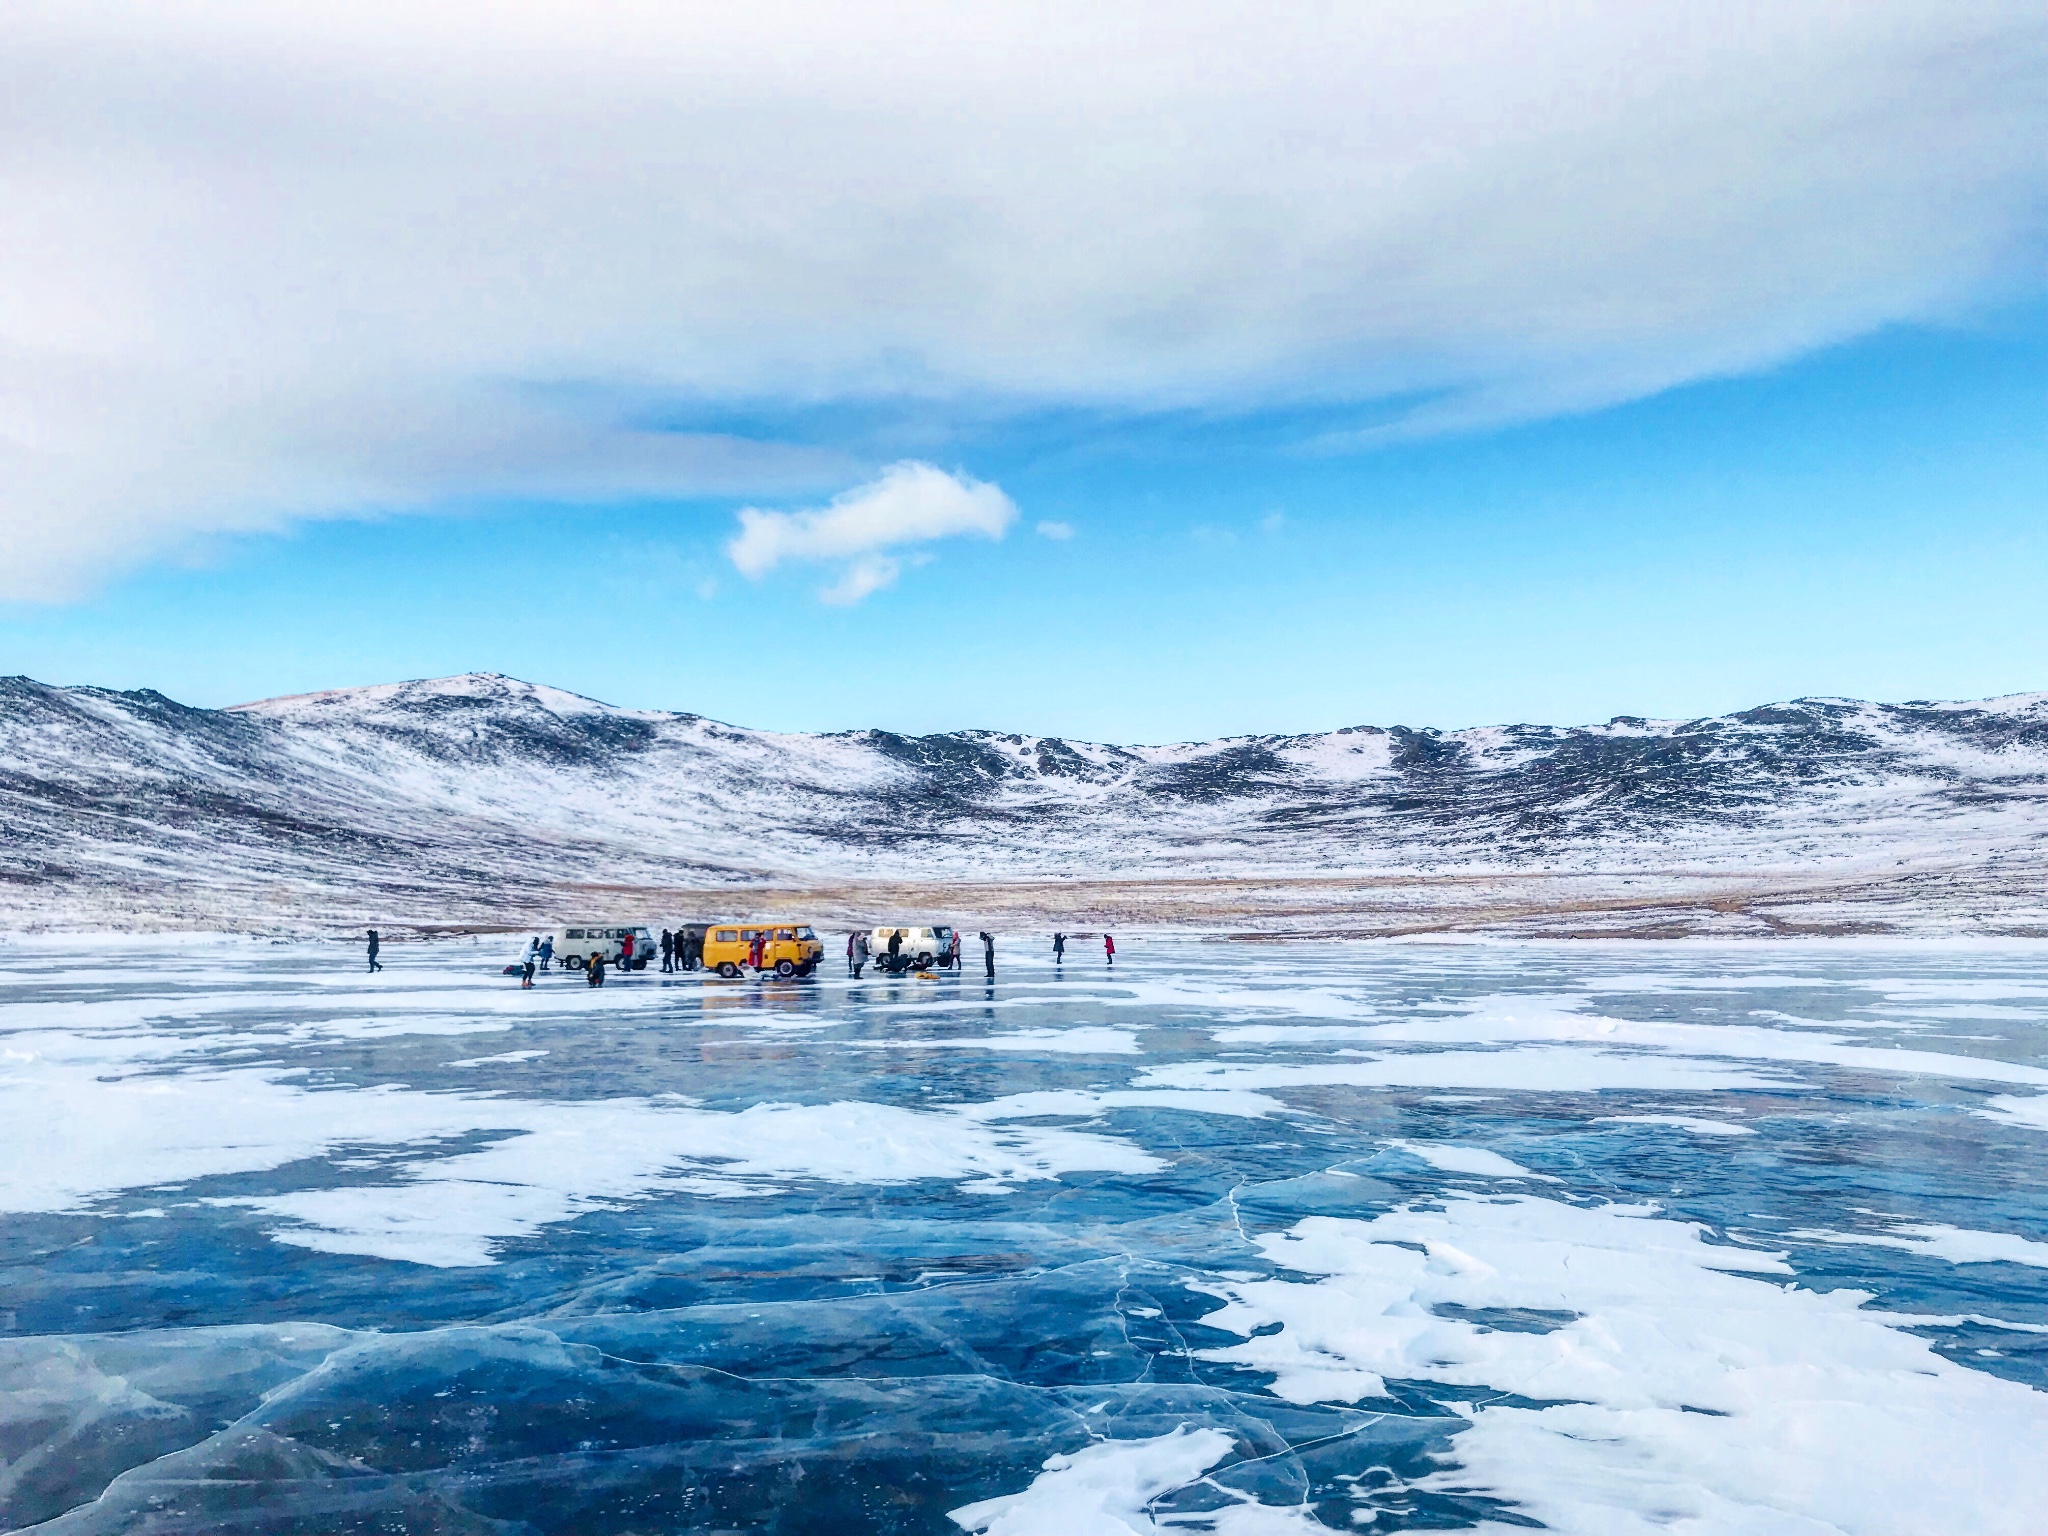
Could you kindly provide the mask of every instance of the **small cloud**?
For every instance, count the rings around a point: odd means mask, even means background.
[[[789,511],[744,508],[737,514],[741,530],[727,543],[726,552],[741,574],[758,579],[785,561],[850,561],[839,580],[820,594],[823,601],[846,606],[892,584],[901,573],[902,562],[882,551],[968,533],[1000,540],[1019,514],[1013,502],[999,487],[913,460],[887,467],[877,479],[840,494],[823,508]],[[913,565],[927,563],[930,552],[918,551],[909,556]]]
[[[1212,525],[1202,524],[1190,528],[1190,536],[1197,544],[1211,548],[1224,548],[1236,545],[1238,541],[1236,533],[1230,529]]]
[[[1258,526],[1262,533],[1270,536],[1279,533],[1286,524],[1285,514],[1278,509],[1271,509],[1260,518]]]
[[[716,597],[718,590],[718,585],[715,579],[707,577],[698,582],[695,589],[697,597],[704,601],[709,601]]]
[[[892,586],[900,575],[901,565],[896,559],[883,555],[868,555],[855,560],[846,570],[839,581],[819,593],[820,600],[833,606],[850,606],[858,603],[871,593]]]
[[[1041,521],[1036,524],[1035,530],[1040,536],[1056,541],[1066,541],[1074,538],[1075,530],[1071,524],[1063,521]]]

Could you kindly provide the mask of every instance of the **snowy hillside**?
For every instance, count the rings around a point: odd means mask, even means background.
[[[187,708],[157,694],[0,681],[0,916],[13,925],[107,919],[147,926],[520,924],[560,910],[667,911],[686,894],[737,911],[765,887],[837,892],[835,911],[864,906],[854,892],[975,882],[993,910],[1063,911],[1288,927],[1368,911],[1485,908],[1494,927],[1566,909],[1642,911],[1672,901],[1708,912],[1861,904],[1836,926],[2028,932],[2048,924],[2040,893],[2048,838],[2048,694],[1951,705],[1802,700],[1715,719],[1430,731],[1362,726],[1327,734],[1129,747],[972,731],[911,738],[878,731],[817,735],[760,732],[688,715],[628,710],[493,674],[288,697],[221,711]]]

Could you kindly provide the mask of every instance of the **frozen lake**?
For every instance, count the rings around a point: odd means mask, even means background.
[[[1258,946],[1132,935],[1111,973],[1086,945],[1060,970],[1006,938],[1000,979],[885,980],[729,983],[642,973],[597,991],[559,974],[527,993],[496,972],[502,945],[390,945],[379,976],[341,947],[213,940],[0,944],[0,1527],[72,1532],[988,1532],[995,1536],[1543,1527],[1592,1533],[2039,1533],[2048,1501],[2048,945],[1836,943]]]

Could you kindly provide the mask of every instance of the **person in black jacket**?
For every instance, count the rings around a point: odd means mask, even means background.
[[[674,933],[670,930],[662,929],[659,942],[661,962],[660,967],[661,973],[671,973],[675,968],[674,963],[676,950]]]
[[[992,933],[984,930],[979,933],[979,937],[984,946],[986,975],[987,979],[991,981],[995,978],[995,942]]]
[[[380,941],[378,931],[374,929],[369,929],[367,939],[368,967],[370,973],[381,971],[382,967],[378,959],[380,947]]]

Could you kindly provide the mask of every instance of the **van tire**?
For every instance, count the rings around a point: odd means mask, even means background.
[[[933,956],[928,953],[921,953],[916,958],[915,964],[918,970],[926,970],[930,968],[933,962]]]
[[[815,962],[807,961],[797,966],[797,976],[802,977],[808,977],[815,969]]]
[[[797,974],[797,967],[795,963],[787,959],[783,959],[776,962],[774,969],[777,976],[783,979],[788,979]]]
[[[561,962],[565,969],[580,970],[584,969],[587,963],[584,957],[579,955],[563,956]]]
[[[736,979],[740,974],[738,966],[732,962],[728,961],[719,963],[717,970],[718,974],[725,979]]]

